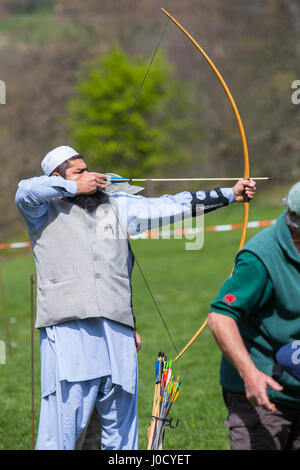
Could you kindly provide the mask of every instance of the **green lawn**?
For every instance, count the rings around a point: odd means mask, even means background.
[[[240,235],[240,229],[230,232],[206,233],[204,247],[198,251],[185,251],[185,240],[132,240],[132,246],[178,349],[181,350],[203,322],[208,314],[210,301],[216,296],[219,288],[231,271]],[[30,275],[34,270],[34,263],[30,251],[20,251],[16,257],[16,249],[1,262],[12,347],[12,359],[7,358],[7,363],[0,366],[0,449],[31,449],[31,381],[30,358]],[[173,408],[173,420],[179,419],[179,426],[173,430],[166,428],[164,449],[228,449],[228,440],[224,422],[226,415],[222,400],[218,377],[220,354],[207,327],[199,338],[174,366],[174,374],[181,376],[182,385],[180,395]],[[154,389],[154,365],[158,351],[164,351],[170,359],[175,357],[176,353],[136,266],[133,275],[133,298],[138,330],[142,338],[142,348],[139,354],[139,402],[140,448],[147,449],[147,429],[150,424]],[[272,191],[262,191],[255,202],[251,205],[250,220],[274,219],[282,212],[281,200],[287,189],[272,187]],[[239,223],[242,219],[242,205],[236,204],[205,216],[205,226],[228,223]],[[37,431],[39,411],[39,336],[35,330],[35,427]],[[3,315],[1,311],[0,326],[0,340],[6,341]],[[247,239],[255,234],[258,229],[249,229]]]

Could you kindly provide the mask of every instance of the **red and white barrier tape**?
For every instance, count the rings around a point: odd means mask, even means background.
[[[191,234],[199,232],[203,229],[200,228],[191,228],[187,229],[170,231],[166,230],[159,231],[153,232],[155,231],[144,232],[140,234],[131,237],[129,238],[135,239],[139,239],[158,238],[164,235],[168,236],[169,235],[180,235]],[[244,226],[241,224],[227,224],[225,225],[219,225],[207,227],[203,228],[205,232],[220,232],[229,231],[237,229],[240,229]],[[276,219],[274,220],[268,220],[248,222],[247,228],[251,228],[265,227],[268,226],[276,224]]]
[[[2,244],[0,244],[0,251],[1,249],[16,248],[20,248],[29,247],[31,246],[30,242],[17,242],[19,243]]]
[[[155,232],[151,231],[147,232],[134,236],[130,237],[132,239],[136,239],[141,238],[145,239],[152,238],[157,238],[163,234],[190,234],[195,233],[200,231],[202,229],[194,229],[190,228],[192,229],[169,231],[160,231]],[[242,224],[227,224],[225,225],[219,225],[207,227],[203,228],[205,232],[218,232],[229,231],[242,228]],[[254,228],[270,226],[275,224],[276,219],[272,220],[254,221],[248,223],[248,228]],[[19,243],[0,244],[0,249],[19,248],[25,248],[31,246],[30,242],[17,242]]]
[[[241,228],[244,226],[241,224],[233,224],[231,225],[219,225],[210,227],[206,227],[204,230],[209,232],[212,231],[228,231]],[[247,228],[255,228],[260,227],[274,225],[276,222],[276,218],[275,220],[271,220],[257,221],[248,222]]]

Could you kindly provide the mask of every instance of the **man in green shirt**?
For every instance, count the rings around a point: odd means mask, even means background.
[[[217,297],[211,304],[208,324],[223,354],[220,371],[220,382],[223,389],[224,400],[229,412],[226,424],[229,429],[231,450],[267,450],[300,449],[300,381],[277,362],[276,354],[287,345],[300,340],[300,182],[291,188],[284,201],[287,208],[278,219],[275,226],[269,227],[253,237],[236,256],[234,273],[223,285]]]

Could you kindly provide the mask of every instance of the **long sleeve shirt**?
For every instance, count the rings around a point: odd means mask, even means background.
[[[104,318],[93,318],[82,320],[75,320],[44,328],[40,330],[41,353],[42,397],[55,390],[55,374],[59,373],[59,380],[78,381],[88,380],[111,374],[113,383],[121,385],[124,390],[133,393],[136,369],[136,353],[132,330],[125,326]],[[139,231],[147,230],[149,226],[157,227],[170,222],[170,217],[175,217],[183,214],[187,217],[191,216],[191,193],[186,191],[173,195],[166,195],[155,198],[148,198],[138,195],[129,195],[125,193],[116,193],[112,195],[117,205],[122,224],[128,235],[135,234]],[[47,219],[51,200],[60,197],[72,197],[76,195],[77,185],[75,181],[56,176],[42,176],[20,181],[16,197],[16,203],[23,217],[30,235],[41,228]],[[221,189],[223,196],[227,198],[229,203],[234,201],[232,188]],[[196,195],[198,199],[204,202],[207,195],[204,191],[198,191]],[[219,197],[215,191],[210,191],[210,198]]]
[[[122,192],[111,195],[114,199],[118,207],[121,221],[123,226],[129,235],[148,230],[149,226],[153,228],[170,223],[170,218],[178,219],[182,216],[188,217],[192,216],[191,207],[192,196],[190,192],[185,191],[173,195],[167,194],[160,197],[151,198],[147,198],[140,195],[132,195]],[[76,195],[77,189],[76,181],[66,179],[56,176],[42,176],[20,181],[16,197],[16,203],[23,217],[30,235],[40,228],[41,228],[46,221],[49,209],[49,200],[61,197],[72,197]],[[221,193],[228,201],[228,203],[232,203],[234,199],[232,188],[222,188]],[[201,190],[196,192],[197,199],[203,202],[204,208],[207,194]],[[219,194],[213,189],[209,194],[212,199],[217,199]]]

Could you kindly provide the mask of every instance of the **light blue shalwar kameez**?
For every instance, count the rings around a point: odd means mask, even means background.
[[[90,318],[90,319],[70,321],[57,325],[40,329],[41,365],[41,389],[42,398],[39,427],[36,449],[60,449],[71,450],[75,448],[76,442],[88,423],[95,405],[101,419],[101,449],[138,449],[137,390],[137,370],[136,349],[131,328],[103,318]]]
[[[99,414],[101,430],[101,449],[112,450],[133,450],[138,448],[137,387],[137,355],[132,329],[119,323],[103,318],[91,318],[87,319],[70,321],[40,329],[41,373],[41,406],[36,450],[73,450],[87,425],[95,406]],[[113,194],[119,210],[121,221],[128,234],[136,234],[137,227],[142,226],[146,231],[150,222],[152,227],[161,225],[164,218],[184,212],[190,211],[191,194],[187,191],[174,195],[166,195],[159,198],[147,198],[120,193]],[[54,198],[75,196],[77,189],[76,182],[57,177],[42,176],[20,182],[16,202],[26,223],[29,233],[33,233],[45,223],[49,208],[49,201]],[[221,191],[229,201],[233,202],[232,188],[226,188]],[[197,191],[197,197],[202,200],[205,196],[204,191]],[[214,197],[214,190],[210,195]]]

